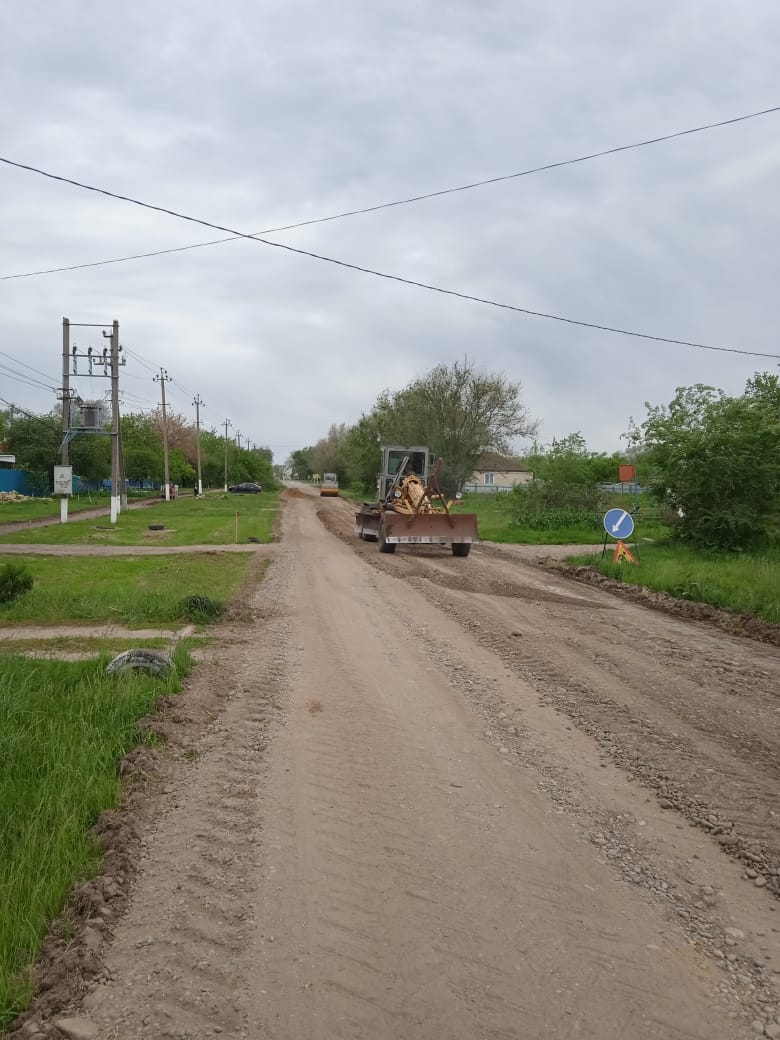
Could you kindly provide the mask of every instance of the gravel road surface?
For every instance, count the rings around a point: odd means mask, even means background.
[[[392,557],[353,537],[350,503],[299,494],[285,502],[283,536],[264,579],[244,606],[252,619],[231,621],[158,727],[170,740],[166,750],[150,750],[117,828],[129,829],[131,857],[109,852],[104,875],[85,889],[92,970],[78,1003],[58,1010],[105,1039],[244,1037],[254,1040],[443,1040],[575,1038],[582,1040],[714,1040],[780,1035],[776,981],[780,979],[780,803],[780,654],[777,649],[654,611],[532,567],[517,551],[478,546],[466,560],[437,549],[398,550]],[[52,1016],[39,1005],[29,1021],[46,1034]]]

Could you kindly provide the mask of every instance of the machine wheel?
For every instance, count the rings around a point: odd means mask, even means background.
[[[394,553],[396,549],[396,543],[388,543],[385,539],[384,529],[382,526],[378,535],[379,549],[380,553]]]
[[[465,557],[469,555],[471,547],[471,543],[454,543],[452,546],[452,555],[458,557]]]

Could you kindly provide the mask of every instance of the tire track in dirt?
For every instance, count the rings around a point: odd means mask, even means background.
[[[599,1037],[702,1037],[717,1034],[716,1022],[663,1011],[670,987],[683,997],[671,975],[661,980],[648,967],[634,911],[612,890],[603,893],[589,865],[571,857],[569,828],[552,821],[537,791],[506,771],[506,762],[483,744],[479,726],[429,655],[420,627],[437,624],[437,611],[382,575],[365,571],[349,552],[336,547],[325,552],[314,518],[302,505],[295,517],[300,555],[295,614],[299,621],[294,641],[302,648],[291,691],[290,723],[272,749],[266,801],[266,847],[259,896],[268,935],[257,942],[258,977],[265,985],[255,1007],[261,1034],[270,1037],[440,1038],[518,1037],[518,1022],[528,1036],[569,1036],[600,1018]],[[551,1004],[550,979],[555,977],[559,995]]]
[[[145,846],[131,908],[106,959],[106,980],[85,999],[85,1010],[104,1030],[116,1029],[123,1039],[173,1036],[241,1035],[247,1028],[240,967],[255,926],[251,901],[246,900],[257,869],[261,821],[257,814],[257,796],[262,777],[261,763],[270,725],[278,715],[287,646],[288,622],[275,600],[274,577],[261,592],[265,640],[261,648],[252,640],[232,645],[241,662],[234,671],[232,696],[224,715],[210,728],[183,789],[170,791],[171,804]]]
[[[768,889],[780,895],[780,815],[773,811],[780,773],[780,656],[775,649],[718,631],[710,625],[687,621],[611,596],[609,591],[571,581],[518,560],[517,554],[497,546],[477,547],[466,565],[442,551],[407,551],[388,558],[367,550],[353,538],[345,511],[320,510],[322,523],[376,569],[402,578],[463,623],[473,635],[537,688],[542,701],[561,711],[598,740],[614,761],[713,836],[729,854],[741,856],[749,870],[760,871]]]

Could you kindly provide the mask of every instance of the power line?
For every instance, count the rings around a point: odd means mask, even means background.
[[[42,376],[46,379],[50,379],[51,377],[49,373],[44,372],[5,352],[0,349],[0,354],[17,365],[20,365],[24,368],[28,369],[37,375]]]
[[[69,184],[78,188],[129,203],[155,212],[159,212],[185,221],[228,233],[233,236],[262,244],[273,248],[386,280],[419,288],[442,295],[478,303],[500,309],[572,325],[650,341],[749,356],[780,359],[780,354],[763,353],[731,347],[724,347],[676,338],[645,333],[535,310],[438,286],[402,276],[389,273],[267,239],[260,236],[242,232],[164,207],[126,196],[33,167],[13,162],[0,157],[0,161],[56,181]]]
[[[19,412],[28,418],[50,426],[50,421],[57,421],[57,417],[53,416],[40,416],[28,411],[20,406],[0,396],[0,401],[15,412]]]
[[[144,367],[156,375],[158,370],[153,364],[131,349],[125,347],[124,350],[125,354],[137,361]],[[134,378],[140,378],[139,376]]]
[[[0,361],[0,371],[6,377],[31,387],[53,391],[56,391],[56,387],[50,384],[45,383],[16,369],[12,368],[4,363]]]
[[[0,280],[11,280],[74,271],[183,252],[261,235],[267,235],[380,211],[522,178],[534,174],[581,163],[631,150],[637,149],[780,112],[780,105],[727,119],[583,155],[573,158],[549,163],[508,174],[496,176],[448,188],[441,189],[396,200],[258,231],[248,235],[233,233],[228,237],[105,260],[0,276]],[[14,167],[47,176],[81,187],[77,182],[45,173],[41,170],[0,157],[0,161]],[[103,192],[111,197],[132,202],[136,201],[108,192]]]

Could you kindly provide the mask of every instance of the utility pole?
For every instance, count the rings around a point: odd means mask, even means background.
[[[201,468],[200,437],[200,408],[206,406],[197,394],[193,402],[196,410],[196,444],[197,466],[197,483],[198,495],[202,495],[203,491],[202,487]]]
[[[164,478],[165,486],[165,500],[170,501],[169,465],[168,450],[167,423],[165,388],[166,381],[171,381],[171,377],[167,376],[167,371],[161,366],[159,376],[153,377],[153,381],[160,382],[161,386],[162,419],[163,433]]]
[[[237,431],[236,436],[237,445],[240,451],[241,447],[241,439],[242,435],[240,431]]]
[[[223,424],[225,428],[224,447],[224,491],[227,492],[228,488],[228,428],[232,425],[229,419],[226,419]]]
[[[120,472],[122,468],[120,463],[120,321],[112,321],[111,326],[111,420],[113,428],[111,435],[111,523],[115,523],[120,514],[121,503],[120,492]]]
[[[68,466],[69,460],[68,438],[70,426],[70,397],[69,376],[70,354],[70,323],[68,318],[63,317],[62,322],[62,434],[61,465]],[[69,495],[62,495],[60,499],[60,511],[61,523],[68,523],[68,515]]]

